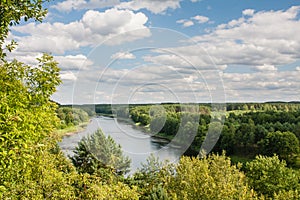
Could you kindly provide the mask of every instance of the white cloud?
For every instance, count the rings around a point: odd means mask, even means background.
[[[8,60],[12,60],[15,59],[26,64],[31,66],[35,66],[38,65],[38,60],[36,59],[42,57],[42,53],[34,52],[21,52],[16,50],[7,53],[8,57]]]
[[[77,55],[57,56],[54,56],[54,59],[59,63],[59,67],[63,70],[83,70],[87,68],[93,64],[93,62],[89,60],[88,59],[85,55],[79,54]]]
[[[193,19],[197,21],[197,22],[201,24],[204,23],[208,22],[209,20],[209,18],[205,16],[203,16],[197,15],[191,18],[192,19]]]
[[[85,102],[92,102],[95,98],[86,98],[95,96],[98,102],[129,103],[137,103],[137,99],[141,102],[158,102],[171,101],[190,102],[196,99],[204,101],[209,101],[210,97],[207,84],[199,73],[195,73],[195,68],[192,73],[185,73],[169,66],[159,65],[145,65],[130,69],[122,69],[106,68],[106,70],[102,72],[97,72],[93,70],[89,71],[84,71],[84,73],[79,73],[76,83],[76,88],[74,88],[74,100],[81,100],[85,97]],[[214,90],[215,86],[210,84],[210,89]],[[100,97],[98,94],[99,90],[101,93]],[[207,80],[211,78],[206,76]],[[98,80],[94,78],[98,76]],[[216,76],[210,76],[214,78]]]
[[[182,24],[183,27],[187,27],[195,25],[194,24],[194,22],[190,20],[180,19],[182,20],[177,20],[176,23]]]
[[[242,14],[246,16],[253,16],[255,11],[256,10],[250,9],[245,9],[247,10],[243,10]]]
[[[176,23],[181,23],[181,24],[185,22],[187,20],[183,19],[179,19],[181,20],[177,20]]]
[[[266,101],[275,100],[290,101],[299,99],[299,94],[300,82],[297,77],[300,75],[298,71],[266,71],[262,72],[258,72],[250,74],[248,73],[244,74],[238,73],[223,73],[223,82],[224,82],[227,99],[229,101]]]
[[[143,9],[146,9],[150,11],[155,14],[163,14],[169,9],[175,9],[180,8],[180,0],[134,0],[123,2],[118,1],[120,0],[88,0],[90,1],[84,0],[67,0],[60,2],[53,6],[51,7],[60,11],[65,12],[69,12],[73,10],[91,9],[95,9],[111,7],[115,6],[116,8],[123,9],[128,9],[136,11]],[[193,2],[197,1],[194,0]]]
[[[195,16],[190,18],[190,20],[186,19],[181,19],[176,21],[176,23],[181,24],[182,24],[183,27],[189,27],[194,25],[194,22],[201,24],[209,22],[209,18],[204,16],[197,15]]]
[[[18,43],[19,45],[18,50],[26,52],[51,52],[59,54],[63,54],[67,51],[76,50],[84,46],[92,46],[97,45],[109,38],[128,32],[128,34],[121,35],[115,43],[121,43],[127,41],[131,41],[149,36],[150,32],[145,25],[148,19],[144,14],[140,12],[136,13],[126,10],[109,9],[103,12],[89,10],[84,14],[81,20],[72,22],[67,24],[61,23],[48,23],[38,24],[32,23],[22,26],[13,27],[12,30],[28,35],[23,37],[19,37]]]
[[[300,7],[291,7],[291,9],[275,11],[265,11],[254,13],[254,15],[246,19],[242,17],[242,18],[231,21],[218,27],[207,34],[194,37],[191,40],[192,45],[178,47],[168,49],[168,50],[184,57],[189,60],[199,64],[207,65],[211,65],[211,61],[203,58],[203,49],[207,52],[214,61],[216,65],[230,65],[251,66],[253,67],[258,66],[269,65],[278,66],[294,62],[300,59],[300,35],[296,33],[300,32],[300,21],[297,17],[297,14],[300,13]]]
[[[54,8],[60,11],[65,12],[69,12],[73,10],[92,9],[100,8],[111,7],[116,5],[120,3],[119,0],[88,0],[90,1],[82,0],[67,0],[60,2],[52,6],[52,8]]]
[[[193,21],[187,20],[189,21],[185,21],[183,24],[184,27],[188,27],[194,25]]]
[[[89,97],[94,97],[100,101],[96,102],[105,102],[124,103],[133,102],[138,99],[141,102],[158,102],[171,100],[183,102],[196,100],[210,102],[210,94],[222,96],[225,92],[228,101],[266,101],[275,99],[289,101],[294,99],[298,99],[299,93],[295,92],[300,88],[299,71],[257,71],[253,73],[232,73],[222,72],[223,81],[219,79],[217,70],[204,70],[190,69],[186,67],[179,68],[163,65],[149,65],[131,69],[117,69],[109,68],[101,75],[100,80],[94,79],[100,75],[92,71],[78,75],[74,96],[78,101],[84,92]],[[91,103],[95,98],[90,98],[86,100]],[[222,82],[224,83],[225,91],[222,91]],[[101,95],[96,94],[100,91]],[[100,85],[96,85],[100,82]]]
[[[265,65],[262,65],[254,67],[254,70],[259,71],[277,71],[277,68],[273,65],[263,64]]]
[[[241,101],[294,100],[299,100],[300,76],[300,67],[296,67],[293,71],[277,70],[278,66],[294,62],[300,59],[300,30],[300,22],[298,16],[300,7],[292,7],[287,10],[254,12],[250,11],[244,11],[239,19],[234,19],[227,23],[217,27],[207,34],[192,38],[197,44],[177,43],[183,46],[164,49],[164,50],[142,55],[145,62],[150,65],[136,69],[109,69],[100,77],[102,70],[100,63],[94,63],[81,54],[76,54],[64,56],[54,56],[59,62],[62,69],[61,77],[64,82],[59,91],[68,92],[85,103],[94,103],[95,98],[99,102],[109,102],[115,94],[120,96],[120,101],[127,102],[129,92],[140,101],[167,101],[173,91],[177,98],[193,99],[191,91],[195,93],[200,100],[210,101],[208,89],[219,91],[217,82],[213,81],[220,70],[224,70],[222,74],[227,101]],[[119,44],[125,41],[131,41],[149,36],[150,32],[145,25],[148,19],[143,13],[126,10],[110,9],[102,12],[96,11],[85,12],[82,19],[67,24],[57,23],[30,24],[11,28],[25,36],[16,38],[19,44],[18,48],[10,55],[26,63],[36,63],[34,57],[40,56],[37,52],[50,51],[59,54],[64,54],[68,51],[75,50],[79,51],[81,47],[92,47],[109,38],[116,37],[111,44]],[[134,55],[122,50],[127,48],[121,48],[110,58],[129,59],[123,62],[133,62],[138,53]],[[246,71],[239,68],[245,68],[250,73],[227,73],[235,66],[240,71]],[[196,23],[196,16],[190,19],[183,19],[176,22],[183,24],[189,21]],[[73,94],[69,84],[76,81],[77,93]],[[136,32],[120,35],[125,32],[138,29],[143,27],[146,32]],[[171,6],[163,8],[156,8],[156,13],[163,13]],[[198,74],[202,74],[205,80],[213,84],[207,86]],[[74,74],[82,65],[84,69],[78,76]],[[134,91],[138,91],[138,97],[134,96]],[[144,3],[136,1],[136,5]],[[84,101],[81,97],[89,99]],[[144,6],[139,7],[143,8],[148,9]]]
[[[131,53],[129,52],[118,52],[114,54],[110,57],[113,59],[133,59],[137,58]]]
[[[155,14],[163,14],[169,9],[175,9],[180,8],[180,2],[181,0],[138,0],[134,0],[127,2],[123,2],[115,7],[123,9],[129,9],[137,11],[141,9],[146,9],[150,11]]]
[[[62,80],[63,81],[73,81],[77,80],[77,78],[74,73],[70,71],[65,71],[67,72],[61,72],[60,77]]]

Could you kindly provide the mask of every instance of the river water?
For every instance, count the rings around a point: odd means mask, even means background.
[[[157,157],[158,157],[160,161],[168,160],[170,162],[178,162],[178,160],[182,154],[181,150],[172,147],[163,143],[160,143],[156,141],[147,134],[139,130],[132,127],[132,125],[127,124],[118,122],[116,119],[101,116],[97,118],[93,118],[90,123],[85,130],[76,134],[69,136],[65,136],[59,144],[63,152],[67,155],[73,155],[73,151],[82,137],[86,136],[93,133],[99,128],[101,128],[105,135],[110,135],[114,139],[116,143],[120,144],[125,155],[127,155],[131,160],[131,169],[130,174],[134,173],[137,169],[141,167],[141,163],[145,163],[148,156],[152,154]]]

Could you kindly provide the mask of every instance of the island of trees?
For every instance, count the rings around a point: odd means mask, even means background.
[[[45,54],[38,59],[40,65],[32,67],[16,60],[8,61],[5,52],[13,50],[16,44],[14,41],[3,47],[9,31],[9,27],[18,24],[21,19],[41,21],[46,13],[41,0],[29,1],[1,1],[0,8],[0,60],[0,195],[0,199],[141,199],[296,199],[300,199],[299,143],[300,125],[300,112],[298,103],[257,103],[227,104],[227,113],[224,126],[222,126],[222,119],[217,119],[210,123],[212,118],[209,104],[199,105],[199,109],[183,109],[177,104],[164,104],[165,113],[151,112],[151,105],[114,106],[115,110],[108,106],[96,105],[95,113],[106,112],[120,118],[130,118],[139,126],[144,127],[149,133],[155,132],[157,136],[172,140],[180,127],[187,133],[191,130],[197,130],[191,145],[177,164],[159,162],[152,155],[139,171],[130,176],[125,176],[131,161],[122,154],[121,147],[99,130],[95,134],[80,141],[73,157],[67,159],[56,144],[61,138],[57,131],[88,121],[88,113],[80,109],[71,112],[69,108],[61,107],[50,99],[60,82],[58,65],[51,55]],[[222,133],[212,152],[206,156],[198,157],[200,145],[203,141],[210,126],[222,128]],[[101,155],[97,156],[88,148],[93,148]]]

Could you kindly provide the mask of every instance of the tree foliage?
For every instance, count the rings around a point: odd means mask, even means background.
[[[300,180],[299,173],[291,169],[286,167],[286,162],[279,159],[278,156],[269,157],[261,156],[257,156],[256,159],[251,162],[247,163],[246,168],[246,174],[249,180],[249,184],[259,193],[268,196],[266,197],[271,197],[275,194],[282,196],[283,193],[289,192],[293,193],[300,189]]]
[[[60,123],[59,128],[63,129],[69,126],[79,125],[81,123],[90,121],[89,120],[89,115],[85,110],[78,108],[65,107],[61,107],[57,109],[57,115],[60,120]]]
[[[277,132],[272,132],[268,133],[266,137],[259,143],[262,147],[264,154],[270,156],[274,154],[277,154],[280,158],[284,159],[288,162],[293,163],[295,162],[295,156],[299,154],[300,152],[300,146],[298,138],[291,132],[285,132],[275,131]]]
[[[4,43],[10,29],[8,28],[11,26],[19,24],[21,20],[27,21],[31,19],[41,22],[43,18],[46,14],[47,10],[42,7],[42,3],[46,1],[44,0],[2,0],[0,4],[0,54],[0,58],[4,61],[5,54],[2,48],[2,46]],[[16,43],[13,40],[8,46],[7,44],[6,49],[10,51],[13,49]]]
[[[17,61],[16,60],[10,63],[5,63],[0,66],[0,147],[0,175],[2,178],[0,185],[13,178],[12,173],[12,169],[19,165],[21,174],[23,168],[26,168],[28,162],[33,159],[32,150],[41,144],[39,143],[52,132],[58,122],[55,114],[56,104],[50,101],[50,97],[56,90],[56,86],[60,83],[59,74],[59,69],[52,56],[44,54],[42,58],[39,59],[40,63],[37,67],[32,68]]]
[[[164,187],[168,192],[170,199],[223,199],[256,199],[255,194],[253,190],[251,190],[247,183],[245,175],[235,166],[232,166],[230,160],[223,155],[213,155],[203,159],[185,157],[184,156],[176,167],[176,173],[171,177],[166,177]]]
[[[94,134],[88,136],[83,138],[78,144],[74,152],[74,156],[71,157],[72,162],[79,172],[83,172],[91,174],[96,173],[103,168],[107,169],[111,169],[119,174],[123,174],[129,171],[130,163],[130,159],[122,154],[121,146],[116,144],[115,142],[109,135],[107,138],[99,128]]]

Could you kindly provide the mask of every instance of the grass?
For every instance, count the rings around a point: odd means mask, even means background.
[[[90,122],[85,122],[83,123],[78,124],[80,125],[73,126],[69,126],[63,129],[58,129],[54,132],[57,134],[61,137],[69,135],[75,134],[79,132],[84,130],[85,128],[89,123]]]

